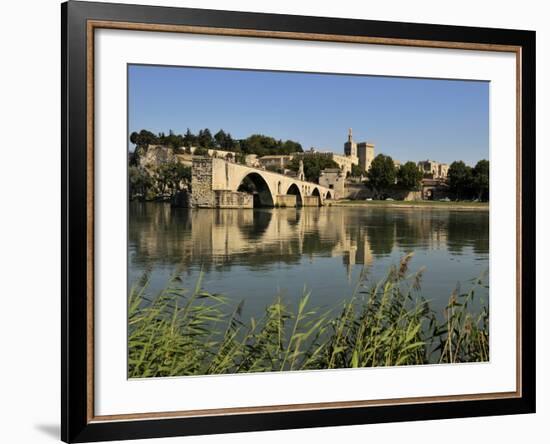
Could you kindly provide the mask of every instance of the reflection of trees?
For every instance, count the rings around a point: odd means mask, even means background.
[[[374,257],[390,255],[397,248],[403,251],[446,248],[454,254],[461,254],[465,247],[472,247],[474,254],[487,254],[489,245],[488,212],[468,212],[380,209],[326,208],[235,210],[201,210],[171,209],[169,205],[154,203],[137,203],[131,202],[129,217],[129,253],[134,264],[145,266],[149,264],[182,265],[198,265],[208,272],[212,267],[225,269],[237,264],[260,269],[275,263],[298,264],[304,256],[341,257],[345,265],[370,264]]]
[[[488,230],[489,216],[487,212],[478,211],[470,213],[468,218],[464,218],[461,212],[453,212],[449,214],[447,229],[448,236],[447,245],[449,251],[456,254],[462,254],[464,247],[472,247],[474,252],[478,254],[483,254],[488,252],[489,246],[489,232]]]
[[[387,210],[383,210],[377,214],[372,214],[368,222],[366,233],[369,240],[369,244],[373,254],[376,256],[391,254],[395,243],[396,221],[394,214]]]

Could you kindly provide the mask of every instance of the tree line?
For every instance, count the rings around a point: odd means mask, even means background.
[[[450,190],[454,195],[456,200],[475,199],[482,201],[489,201],[489,161],[484,159],[479,161],[473,168],[467,165],[462,161],[455,161],[450,165],[448,173],[448,182]]]
[[[390,156],[379,154],[373,160],[369,169],[366,174],[368,180],[367,184],[380,198],[385,190],[396,188],[412,191],[420,190],[423,174],[414,162],[409,161],[398,167]],[[450,192],[456,200],[468,200],[475,199],[483,201],[489,201],[489,161],[484,159],[479,161],[473,168],[467,165],[462,161],[456,161],[451,164],[448,171],[447,182]],[[352,169],[352,175],[357,173]]]
[[[215,149],[245,154],[255,154],[259,156],[272,155],[286,155],[303,151],[301,144],[295,141],[289,140],[284,141],[268,136],[260,134],[254,134],[244,139],[236,139],[232,137],[230,133],[221,129],[214,134],[207,128],[199,130],[196,135],[188,129],[184,134],[177,134],[170,130],[168,134],[162,133],[155,134],[150,131],[143,129],[139,132],[132,132],[130,136],[130,141],[138,148],[146,149],[150,145],[160,145],[173,148],[175,151],[188,152],[191,147],[198,148],[202,150]]]

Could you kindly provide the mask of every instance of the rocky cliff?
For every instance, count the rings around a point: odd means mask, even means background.
[[[145,149],[141,149],[136,153],[137,165],[150,171],[155,170],[162,164],[176,162],[177,158],[172,148],[158,145],[150,145]]]

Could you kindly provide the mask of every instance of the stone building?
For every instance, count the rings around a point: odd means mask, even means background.
[[[358,161],[359,166],[366,172],[369,168],[374,158],[374,144],[366,142],[357,143]]]
[[[257,158],[257,161],[260,166],[264,168],[276,168],[282,171],[286,169],[291,160],[293,159],[294,155],[268,155]]]
[[[448,184],[444,180],[440,179],[434,179],[426,178],[422,180],[421,187],[421,198],[424,200],[438,200],[450,197],[449,188]]]
[[[348,140],[345,142],[344,147],[344,154],[348,157],[350,157],[354,159],[357,159],[357,143],[353,141],[352,130],[353,129],[349,128],[348,133]]]
[[[425,178],[436,179],[446,179],[448,174],[449,165],[444,163],[440,163],[436,161],[430,160],[426,160],[424,161],[419,161],[418,166],[424,175]]]
[[[374,157],[374,144],[366,142],[361,142],[357,143],[353,140],[352,131],[350,128],[348,135],[348,139],[344,146],[344,154],[338,154],[331,151],[322,151],[313,147],[306,151],[301,153],[297,153],[289,155],[271,155],[263,156],[257,159],[258,164],[265,168],[276,168],[284,171],[293,158],[304,158],[311,155],[320,155],[328,157],[338,165],[345,177],[350,173],[353,165],[358,165],[366,172],[370,166]]]
[[[347,157],[352,160],[352,163],[360,166],[362,170],[367,172],[374,158],[374,144],[366,142],[361,142],[357,143],[353,140],[352,129],[350,128],[348,132],[348,139],[344,145],[344,152]]]
[[[334,191],[333,199],[339,199],[344,196],[345,180],[345,174],[341,169],[337,168],[330,168],[322,170],[319,179],[319,184]]]

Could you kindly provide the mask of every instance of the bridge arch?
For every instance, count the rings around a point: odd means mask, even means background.
[[[292,183],[288,188],[286,192],[287,195],[295,195],[296,197],[296,205],[298,206],[302,206],[303,204],[302,194],[299,187],[294,183]]]
[[[333,198],[331,192],[329,191],[327,191],[325,198],[326,199],[331,199]]]
[[[254,207],[274,207],[274,200],[273,195],[269,186],[265,179],[257,172],[250,172],[241,179],[237,188],[237,191],[253,194],[253,203]]]
[[[318,199],[317,204],[318,206],[322,206],[322,195],[318,187],[314,187],[313,191],[311,192],[311,196],[316,196]]]

